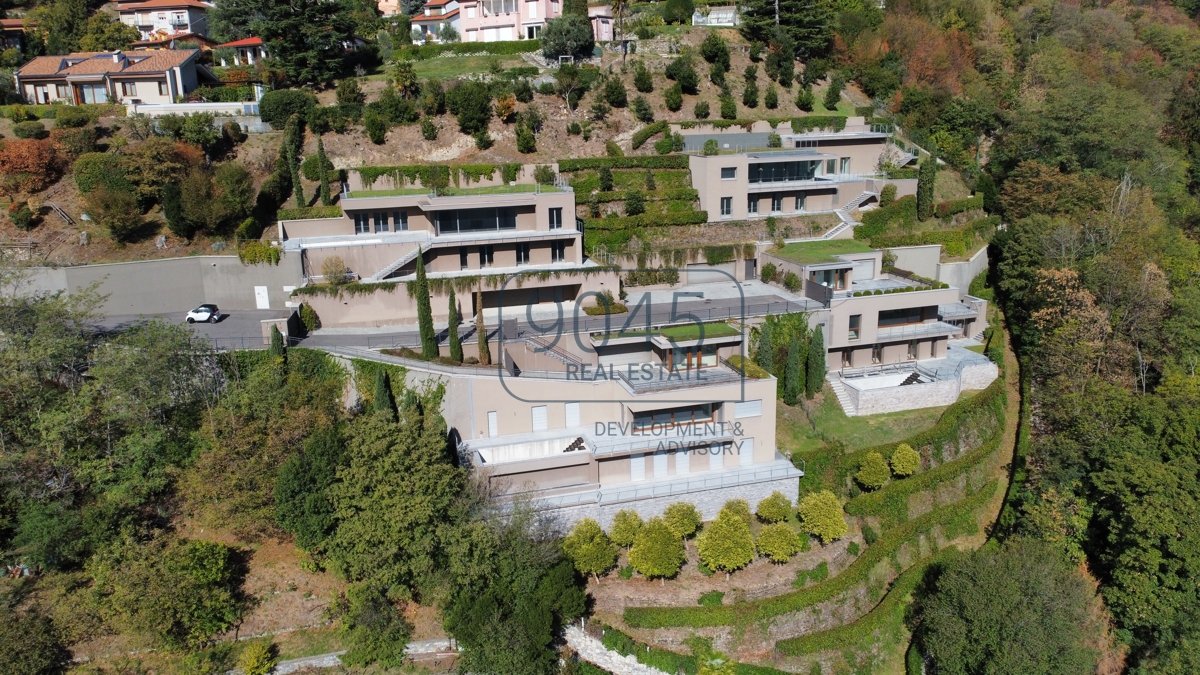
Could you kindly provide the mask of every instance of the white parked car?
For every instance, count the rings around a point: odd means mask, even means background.
[[[216,323],[219,319],[221,315],[217,306],[213,304],[203,304],[186,313],[186,323],[205,322]]]

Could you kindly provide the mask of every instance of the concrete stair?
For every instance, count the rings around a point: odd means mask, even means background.
[[[413,261],[423,250],[419,245],[415,250],[411,251],[387,266],[368,277],[365,281],[372,282],[381,281],[409,262]]]
[[[836,373],[828,373],[826,378],[840,405],[847,416],[857,416],[857,412],[856,407],[848,394],[840,376]]]

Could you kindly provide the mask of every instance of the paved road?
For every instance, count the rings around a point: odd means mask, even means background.
[[[290,311],[265,310],[246,310],[226,313],[217,324],[198,323],[189,325],[183,322],[186,310],[171,315],[157,314],[110,316],[102,318],[98,325],[102,328],[110,330],[128,327],[142,321],[155,320],[186,325],[196,334],[210,339],[216,348],[225,349],[257,348],[262,345],[261,320],[287,317]]]

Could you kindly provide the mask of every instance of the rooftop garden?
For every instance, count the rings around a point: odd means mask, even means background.
[[[870,246],[861,241],[847,239],[843,240],[835,240],[816,241],[791,243],[772,251],[772,254],[782,259],[802,265],[829,263],[838,261],[837,255],[869,252],[873,250]]]
[[[687,341],[698,340],[702,338],[723,338],[741,335],[741,329],[724,322],[713,322],[701,324],[692,323],[670,326],[648,330],[627,330],[610,333],[596,333],[591,336],[597,340],[606,341],[629,338],[661,336],[673,341]]]
[[[511,194],[542,192],[557,192],[562,190],[554,185],[524,184],[512,184],[510,185],[501,185],[466,187],[454,187],[450,186],[436,189],[436,194],[440,196],[457,196]],[[435,191],[429,188],[420,186],[393,189],[355,191],[348,194],[350,198],[366,198],[400,196],[427,194]]]

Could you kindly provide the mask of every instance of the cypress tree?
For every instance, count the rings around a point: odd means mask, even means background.
[[[286,354],[284,344],[283,337],[277,326],[272,326],[270,337],[270,345],[269,352],[272,357],[286,358]]]
[[[483,317],[483,310],[482,291],[476,291],[477,304],[476,302],[477,311],[475,319],[476,331],[478,338],[478,360],[481,365],[491,365],[491,360],[490,349],[487,338],[487,332]]]
[[[755,357],[755,362],[762,368],[769,373],[775,374],[775,347],[773,337],[772,322],[768,320],[763,325],[760,331],[759,340]]]
[[[917,203],[917,215],[920,220],[927,220],[933,217],[934,209],[934,185],[937,171],[935,158],[931,155],[919,167],[916,199]]]
[[[327,206],[332,204],[332,200],[330,191],[328,171],[327,169],[328,161],[323,145],[323,139],[318,138],[318,154],[319,176],[319,194],[321,204]]]
[[[436,358],[439,354],[434,331],[430,301],[429,288],[423,258],[423,250],[418,255],[416,261],[416,286],[414,291],[417,302],[418,317],[422,356],[427,359]]]
[[[804,389],[804,362],[800,350],[799,341],[792,341],[789,345],[788,354],[783,376],[783,401],[789,405],[795,405]]]
[[[395,407],[390,385],[389,376],[385,369],[379,368],[375,374],[374,381],[372,407],[374,411],[386,414],[390,419],[394,419],[395,415]]]
[[[813,331],[809,341],[806,368],[805,394],[808,399],[812,399],[821,388],[826,372],[825,349],[823,343],[823,329],[818,325]]]
[[[449,355],[451,359],[458,363],[463,363],[463,353],[461,341],[459,334],[459,328],[461,324],[461,316],[453,289],[451,289],[449,299],[449,321],[448,328],[449,338]]]

